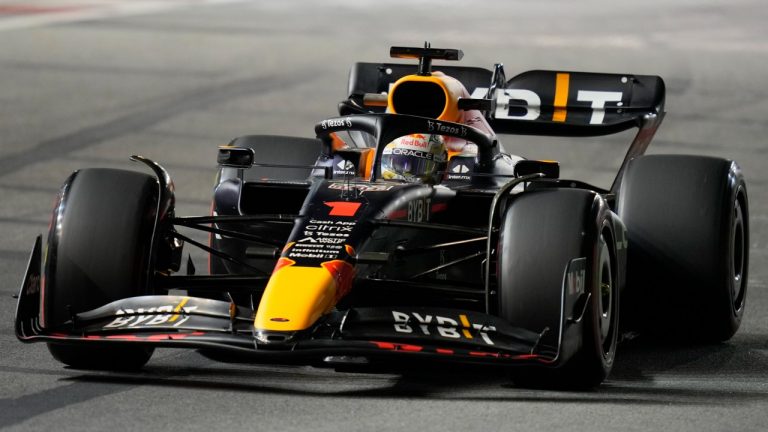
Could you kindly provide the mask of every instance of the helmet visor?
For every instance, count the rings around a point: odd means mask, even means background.
[[[383,169],[391,171],[407,178],[412,177],[419,177],[430,176],[435,172],[436,164],[433,154],[427,152],[407,149],[393,148],[390,153],[386,151],[382,156],[382,165]]]

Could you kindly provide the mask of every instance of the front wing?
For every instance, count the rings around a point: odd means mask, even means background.
[[[451,309],[417,307],[357,308],[329,313],[310,328],[283,339],[270,340],[256,334],[253,324],[255,311],[223,301],[176,295],[158,295],[134,297],[118,300],[93,310],[76,314],[66,323],[51,328],[41,326],[40,241],[38,237],[19,295],[15,323],[16,337],[24,342],[49,342],[67,344],[99,344],[128,343],[156,346],[202,348],[251,355],[255,360],[280,358],[301,359],[322,359],[327,356],[358,356],[373,357],[406,356],[464,362],[487,362],[509,364],[540,364],[556,366],[561,360],[560,347],[539,345],[542,334],[513,327],[500,318],[481,313]]]

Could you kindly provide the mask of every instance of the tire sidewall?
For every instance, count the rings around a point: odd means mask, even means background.
[[[98,307],[115,300],[151,293],[150,278],[158,192],[157,183],[153,177],[136,172],[110,169],[85,169],[73,173],[62,188],[54,212],[49,234],[44,268],[43,307],[43,327],[53,327],[69,320],[75,314]]]
[[[712,343],[727,340],[739,329],[746,303],[749,245],[749,226],[747,188],[740,168],[735,162],[713,157],[685,155],[651,155],[637,158],[628,165],[619,194],[619,213],[628,230],[629,252],[627,292],[624,296],[628,330],[648,332],[658,338],[692,343]],[[741,298],[734,298],[733,259],[738,245],[734,245],[734,213],[736,203],[741,207],[743,240],[740,245],[743,264]]]

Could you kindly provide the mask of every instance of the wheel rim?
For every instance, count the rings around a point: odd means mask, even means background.
[[[732,304],[734,313],[738,313],[741,309],[743,305],[744,289],[745,282],[744,278],[746,251],[745,230],[743,214],[741,203],[738,198],[734,204],[733,224],[732,227],[730,271],[732,298],[733,302]]]
[[[610,254],[606,243],[601,236],[600,256],[598,300],[598,307],[600,327],[600,336],[603,349],[603,354],[606,355],[613,349],[614,313],[614,285],[612,276]]]

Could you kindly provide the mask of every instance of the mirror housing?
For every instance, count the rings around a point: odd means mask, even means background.
[[[253,165],[255,158],[255,151],[251,148],[231,146],[220,146],[218,149],[217,163],[222,166],[241,168],[248,168]]]
[[[544,174],[544,178],[557,179],[559,178],[559,162],[555,161],[541,160],[521,160],[516,163],[514,169],[514,173],[516,177],[520,177],[539,173]]]

